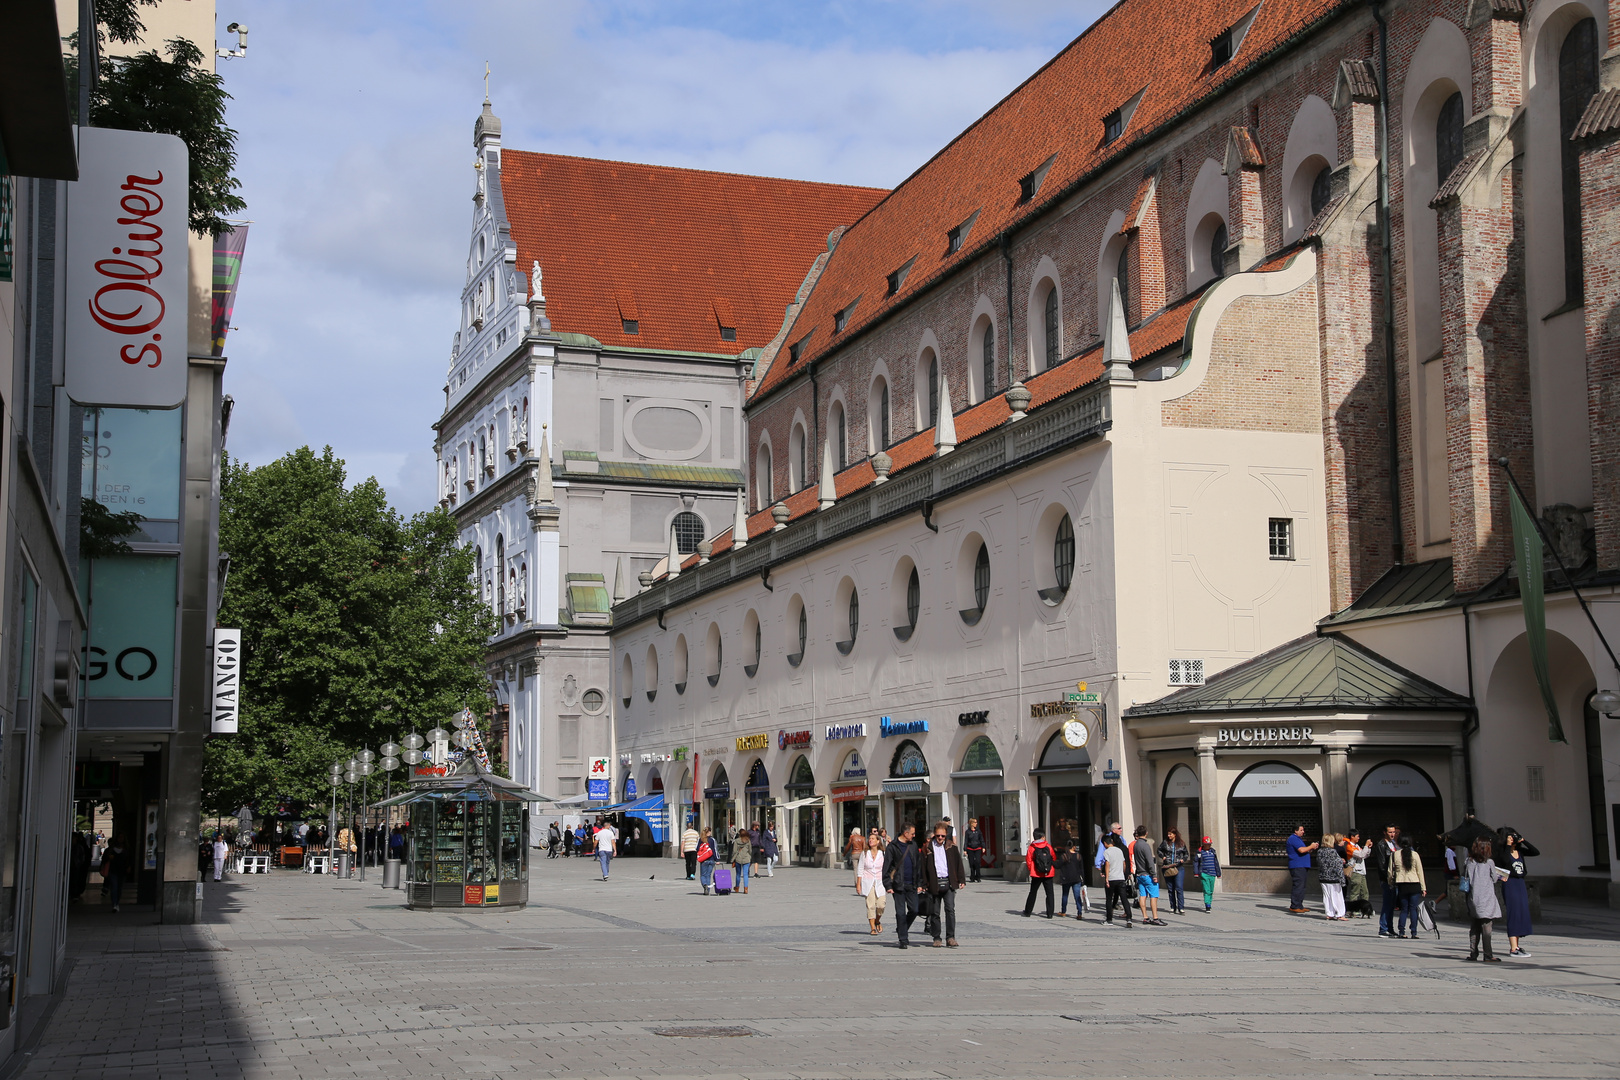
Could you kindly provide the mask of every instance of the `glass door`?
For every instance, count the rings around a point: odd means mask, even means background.
[[[1003,863],[1000,830],[1002,795],[970,795],[963,797],[964,809],[964,819],[958,834],[959,842],[974,819],[978,820],[978,827],[983,835],[985,851],[982,857],[982,874],[993,876],[1003,876]]]

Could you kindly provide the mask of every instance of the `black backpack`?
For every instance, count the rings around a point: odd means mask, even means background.
[[[1043,877],[1049,876],[1053,873],[1054,863],[1053,857],[1050,847],[1044,844],[1032,847],[1032,861],[1037,874]]]

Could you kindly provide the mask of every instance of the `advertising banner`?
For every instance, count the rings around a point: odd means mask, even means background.
[[[234,305],[248,226],[244,224],[232,228],[214,238],[213,256],[211,325],[212,353],[215,357],[223,356],[225,342]]]
[[[587,795],[590,800],[606,800],[611,798],[611,786],[612,776],[610,759],[606,757],[591,758],[587,780]]]
[[[66,257],[65,364],[67,393],[78,404],[170,408],[184,402],[187,378],[188,233],[188,154],[184,143],[173,135],[84,127],[80,131],[80,180],[68,184]]]
[[[242,658],[240,629],[215,628],[214,637],[213,703],[211,731],[216,734],[237,733],[239,721]]]

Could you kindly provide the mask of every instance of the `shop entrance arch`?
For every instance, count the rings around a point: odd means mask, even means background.
[[[792,858],[798,866],[812,866],[817,864],[817,858],[825,844],[824,838],[826,806],[818,803],[796,806],[791,812],[794,817],[791,827]],[[789,804],[813,798],[815,794],[815,782],[813,770],[806,756],[801,754],[795,759],[784,790]]]
[[[1040,820],[1054,849],[1060,853],[1071,843],[1078,843],[1082,859],[1090,861],[1094,854],[1094,847],[1101,830],[1100,824],[1109,812],[1109,789],[1094,789],[1091,780],[1091,760],[1086,746],[1071,746],[1060,728],[1047,739],[1034,772],[1038,776]],[[1016,832],[1004,836],[1004,849],[1015,859],[1018,849]],[[1018,823],[1012,820],[1012,826],[1015,831]]]
[[[1386,825],[1395,824],[1404,835],[1412,837],[1415,848],[1426,862],[1437,865],[1443,858],[1440,836],[1446,832],[1443,803],[1436,787],[1426,772],[1409,762],[1394,760],[1381,763],[1369,771],[1358,786],[1355,796],[1355,821],[1364,838],[1381,836]]]
[[[763,824],[769,816],[768,806],[772,803],[769,776],[761,759],[756,759],[752,764],[745,787],[747,811],[746,820],[749,827]]]
[[[925,836],[931,826],[929,788],[930,775],[927,761],[917,742],[907,739],[898,746],[892,758],[886,789],[894,792],[894,835],[897,839],[907,824],[915,826],[918,837]]]
[[[836,833],[834,838],[843,854],[852,831],[860,829],[864,838],[877,828],[880,820],[880,804],[868,786],[868,771],[865,757],[859,749],[851,749],[844,756],[829,791],[830,800],[834,807]]]
[[[729,779],[723,765],[716,765],[710,785],[703,790],[704,799],[708,806],[708,823],[716,838],[722,842],[728,839],[728,832],[733,823],[733,805],[731,801],[731,791]]]
[[[1320,794],[1314,783],[1299,768],[1284,762],[1272,761],[1258,764],[1245,771],[1234,784],[1228,802],[1232,864],[1253,867],[1286,867],[1288,852],[1286,842],[1296,826],[1304,824],[1308,841],[1322,836],[1322,811]]]
[[[1004,844],[1001,829],[1006,816],[1003,809],[1006,800],[1004,766],[998,750],[990,737],[981,735],[971,741],[964,752],[957,771],[952,773],[953,790],[959,803],[957,827],[958,843],[964,847],[963,859],[979,858],[981,873],[1002,876],[1004,867],[1004,853],[1010,849]],[[975,821],[982,836],[982,851],[975,856],[966,850],[966,836]],[[1010,797],[1016,802],[1016,792]]]
[[[1184,764],[1177,764],[1166,777],[1162,795],[1162,816],[1163,830],[1167,833],[1170,828],[1175,828],[1190,852],[1197,850],[1202,834],[1200,807],[1201,797],[1201,784],[1192,768]]]

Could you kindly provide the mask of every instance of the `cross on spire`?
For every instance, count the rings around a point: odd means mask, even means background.
[[[486,60],[486,69],[484,77],[485,89],[486,90],[484,104],[487,105],[491,104],[490,95],[490,64]]]

